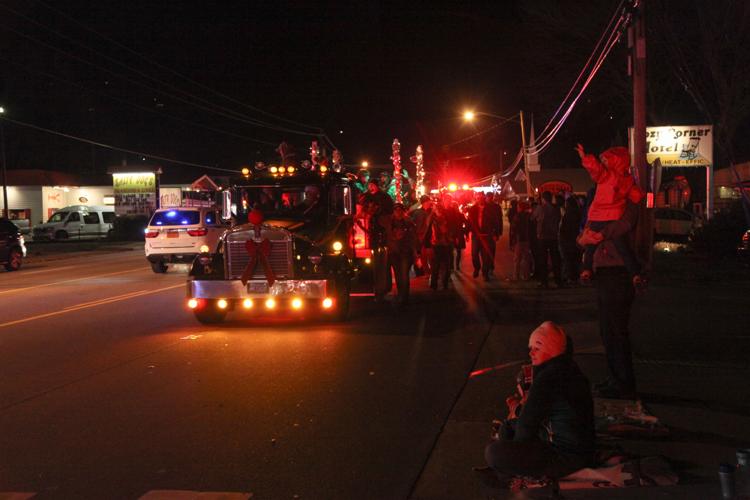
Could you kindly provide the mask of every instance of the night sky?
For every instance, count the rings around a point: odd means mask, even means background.
[[[439,163],[451,158],[459,176],[469,180],[498,169],[503,150],[509,162],[520,146],[519,125],[511,123],[458,146],[441,147],[495,123],[486,118],[473,125],[463,123],[459,114],[467,107],[507,116],[523,109],[534,116],[538,132],[573,81],[618,2],[602,1],[582,15],[572,11],[581,28],[551,44],[518,1],[440,5],[430,2],[383,2],[359,0],[326,4],[303,2],[243,2],[149,1],[116,2],[112,0],[45,2],[0,0],[0,41],[3,47],[0,97],[9,117],[100,142],[190,162],[234,169],[257,160],[274,160],[273,145],[285,139],[305,156],[312,137],[290,131],[314,132],[320,126],[343,153],[346,163],[388,163],[392,138],[399,137],[407,158],[419,142],[425,145],[428,170],[436,171]],[[112,164],[142,161],[139,157],[75,142],[5,123],[8,168],[41,168],[83,173],[103,173]],[[544,166],[563,167],[577,164],[572,147],[578,139],[600,148],[624,140],[631,118],[627,95],[601,102],[586,99],[571,117],[558,142],[542,159]],[[610,57],[601,71],[622,74],[626,65],[623,42]],[[162,163],[168,174],[184,173],[187,177],[202,173],[197,169]],[[605,74],[598,90],[606,95]],[[454,159],[481,154],[463,163]],[[265,123],[281,131],[258,126],[257,120]]]

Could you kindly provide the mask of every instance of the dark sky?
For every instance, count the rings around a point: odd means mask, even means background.
[[[426,147],[429,170],[440,160],[490,150],[497,154],[464,165],[466,179],[497,169],[500,151],[517,152],[520,143],[518,125],[510,124],[456,149],[440,147],[494,123],[486,119],[475,125],[463,124],[458,115],[467,106],[509,116],[522,108],[536,112],[537,125],[543,125],[551,106],[559,102],[592,48],[616,2],[605,2],[585,20],[592,33],[582,35],[585,49],[571,54],[577,68],[547,77],[555,84],[539,105],[523,93],[529,79],[540,75],[525,69],[549,49],[528,36],[518,1],[457,3],[442,7],[432,2],[384,2],[360,0],[326,4],[306,2],[96,1],[45,2],[0,0],[0,31],[2,74],[0,100],[11,118],[138,151],[231,169],[258,159],[273,160],[272,145],[285,139],[306,155],[311,137],[257,126],[257,119],[277,127],[312,132],[309,128],[275,118],[252,108],[324,129],[349,162],[388,163],[392,138],[401,139],[404,157],[410,156],[419,142]],[[5,124],[9,168],[44,168],[80,172],[103,171],[109,165],[140,158]],[[627,126],[627,114],[605,129],[575,115],[565,133],[594,128],[600,142],[610,140]],[[550,155],[549,164],[560,167],[575,159],[566,143],[562,154]],[[93,33],[87,27],[139,53],[141,57]],[[622,51],[613,55],[610,64],[625,65]],[[199,172],[163,163],[168,171]]]

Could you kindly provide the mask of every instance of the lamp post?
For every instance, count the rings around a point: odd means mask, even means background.
[[[3,120],[3,116],[5,112],[4,108],[0,106],[0,159],[2,163],[1,167],[1,171],[3,195],[3,215],[7,218],[9,218],[8,198],[7,189],[6,159],[4,133]]]
[[[510,117],[506,117],[481,111],[467,110],[462,114],[465,121],[470,122],[474,120],[478,116],[485,116],[506,121],[514,121],[520,124],[521,130],[521,135],[524,169],[526,184],[527,196],[531,199],[533,192],[527,165],[526,139],[525,132],[523,111],[519,111],[519,115],[514,115]],[[519,119],[515,120],[517,116]]]

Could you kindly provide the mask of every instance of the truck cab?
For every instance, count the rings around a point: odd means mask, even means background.
[[[354,190],[351,179],[340,173],[291,167],[271,167],[262,171],[254,171],[234,181],[223,194],[222,217],[233,222],[231,226],[222,236],[216,248],[197,255],[189,274],[187,300],[197,319],[203,323],[221,323],[229,312],[251,318],[258,314],[297,317],[320,314],[342,320],[347,319],[352,280],[358,271],[353,224],[355,209]]]

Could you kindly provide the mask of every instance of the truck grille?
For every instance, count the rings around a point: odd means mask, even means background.
[[[250,236],[246,233],[237,233],[230,236],[227,240],[227,244],[226,253],[228,261],[228,279],[239,279],[240,278],[250,259],[245,247],[245,242]],[[292,274],[292,254],[291,241],[286,239],[269,239],[271,244],[271,249],[268,259],[274,273],[277,278],[289,278]],[[259,262],[253,273],[252,278],[257,279],[265,279],[263,267]]]

